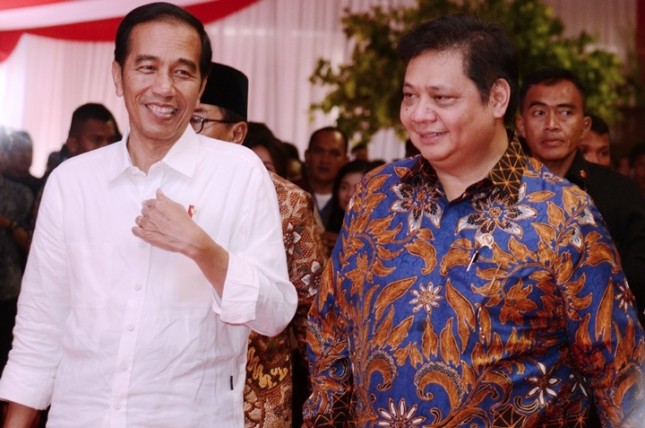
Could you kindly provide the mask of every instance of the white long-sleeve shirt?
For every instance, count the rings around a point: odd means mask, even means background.
[[[53,171],[46,185],[19,301],[13,350],[0,382],[0,398],[43,409],[51,403],[49,427],[243,427],[243,394],[247,341],[250,329],[266,335],[278,334],[292,318],[297,304],[296,291],[288,279],[277,200],[273,184],[259,158],[246,148],[196,135],[190,127],[162,160],[151,167],[147,175],[132,165],[125,144],[127,136],[119,143],[70,159]],[[153,198],[158,187],[172,200],[195,209],[193,220],[230,253],[227,277],[221,299],[192,260],[181,254],[156,248],[135,237],[131,230],[145,200]]]

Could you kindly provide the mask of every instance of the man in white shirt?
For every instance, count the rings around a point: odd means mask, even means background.
[[[51,405],[48,422],[56,427],[242,427],[246,345],[251,329],[267,336],[279,333],[290,321],[298,304],[295,289],[288,279],[277,198],[269,175],[257,156],[243,148],[196,135],[188,123],[204,87],[212,56],[209,39],[201,23],[182,9],[166,3],[154,3],[136,8],[125,17],[117,32],[113,75],[117,93],[125,98],[130,127],[122,141],[68,160],[51,174],[45,189],[20,298],[13,350],[0,382],[0,398],[10,402],[5,427],[27,427],[39,410]]]
[[[331,209],[330,201],[332,197],[334,181],[340,169],[348,160],[347,154],[348,144],[347,136],[339,129],[334,127],[325,127],[314,131],[310,137],[307,150],[305,152],[305,162],[307,169],[306,181],[297,184],[314,195],[319,214],[326,228],[328,227],[329,214]]]

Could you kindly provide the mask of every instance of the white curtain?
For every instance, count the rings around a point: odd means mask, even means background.
[[[616,53],[623,62],[627,61],[629,52],[635,53],[636,38],[637,0],[542,0],[542,3],[551,7],[556,15],[563,21],[566,36],[575,36],[584,31],[598,39],[595,47]]]
[[[308,81],[319,58],[331,59],[334,64],[345,62],[350,55],[350,47],[344,36],[340,21],[346,8],[352,11],[363,11],[373,6],[396,7],[414,4],[414,0],[262,0],[237,13],[207,26],[214,48],[214,60],[232,65],[246,73],[250,79],[249,120],[265,122],[279,138],[294,143],[303,154],[312,131],[319,127],[333,124],[334,116],[318,113],[310,120],[308,110],[310,103],[321,100],[327,89],[314,86]],[[110,71],[113,54],[113,43],[68,42],[25,35],[11,56],[0,65],[0,127],[28,130],[34,141],[35,149],[32,173],[42,175],[49,152],[59,149],[66,137],[72,112],[78,106],[86,102],[102,102],[113,112],[122,131],[127,127],[127,115],[121,99],[115,94]],[[610,46],[621,55],[625,50],[625,32],[634,28],[637,0],[545,0],[565,22],[568,30],[577,26],[601,37],[604,48]],[[403,144],[388,131],[376,135],[369,148],[371,157],[389,160],[401,157],[404,152]]]

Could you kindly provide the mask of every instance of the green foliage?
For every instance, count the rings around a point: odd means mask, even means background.
[[[342,22],[346,36],[354,44],[350,62],[334,68],[329,60],[320,59],[310,82],[332,88],[322,101],[311,105],[311,111],[320,110],[328,113],[334,109],[338,111],[337,125],[357,142],[369,142],[373,134],[383,129],[394,129],[403,140],[404,132],[399,121],[399,110],[404,69],[395,52],[395,46],[403,33],[417,24],[449,13],[477,13],[486,21],[498,23],[505,29],[514,41],[519,54],[521,76],[542,67],[557,66],[568,68],[578,75],[588,89],[588,109],[603,117],[611,124],[619,118],[619,108],[636,96],[635,80],[623,72],[624,66],[615,54],[591,47],[595,40],[588,34],[582,33],[576,37],[565,37],[563,23],[553,16],[552,10],[537,0],[418,0],[415,7],[387,10],[377,6],[367,12],[354,14],[346,12]]]

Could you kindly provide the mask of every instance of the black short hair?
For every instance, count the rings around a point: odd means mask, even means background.
[[[428,51],[448,51],[455,50],[461,52],[463,58],[464,74],[475,83],[479,91],[482,103],[488,103],[492,87],[498,79],[503,79],[509,83],[511,94],[508,107],[505,113],[505,123],[510,123],[514,116],[517,105],[517,95],[519,69],[515,47],[505,32],[498,25],[486,23],[474,15],[455,14],[443,16],[417,26],[401,38],[396,48],[396,52],[406,65],[414,58]]]
[[[283,146],[287,155],[287,159],[292,159],[300,161],[300,155],[297,147],[292,143],[283,141]]]
[[[130,42],[130,35],[132,31],[137,25],[152,21],[173,20],[179,21],[187,24],[195,29],[199,36],[201,41],[201,54],[199,66],[202,80],[206,79],[209,73],[211,67],[212,51],[210,40],[203,25],[197,18],[187,11],[175,5],[164,2],[157,2],[148,4],[135,8],[126,15],[121,22],[117,30],[115,42],[114,59],[117,63],[123,67],[126,58],[129,52]]]
[[[640,143],[638,144],[637,144],[630,150],[629,155],[629,164],[632,169],[641,156],[645,156],[645,143]]]
[[[340,129],[336,127],[332,126],[328,126],[317,129],[313,132],[310,137],[308,144],[308,148],[311,148],[312,144],[321,133],[330,132],[335,132],[340,134],[342,138],[344,145],[344,153],[347,154],[348,149],[349,145],[349,141],[347,135]]]
[[[607,123],[600,117],[592,113],[585,114],[591,119],[591,123],[590,130],[594,132],[599,135],[607,135],[610,133],[610,129]]]
[[[276,173],[285,179],[287,175],[287,153],[280,140],[277,138],[266,124],[257,122],[248,122],[248,131],[244,141],[243,140],[243,145],[251,149],[258,146],[263,147],[267,150],[273,162],[276,169]]]
[[[528,91],[532,86],[539,85],[553,85],[563,81],[567,81],[573,84],[581,94],[583,103],[583,110],[586,105],[586,96],[587,92],[585,86],[573,72],[564,68],[554,67],[540,69],[531,73],[525,77],[521,86],[519,95],[520,101],[520,111],[522,111],[525,98]]]
[[[367,149],[368,147],[367,143],[358,143],[351,148],[351,153],[355,153],[355,152],[363,149]]]
[[[94,119],[103,122],[107,122],[111,121],[113,122],[118,133],[117,123],[112,113],[103,104],[97,103],[86,103],[76,108],[73,113],[72,116],[68,137],[77,137],[84,122],[90,119]]]

